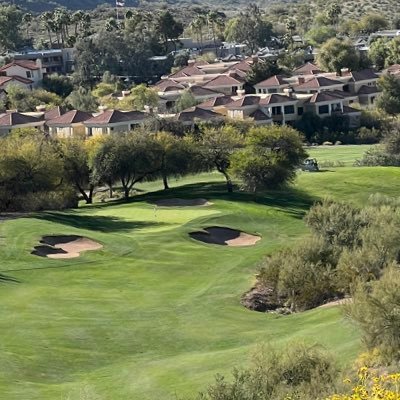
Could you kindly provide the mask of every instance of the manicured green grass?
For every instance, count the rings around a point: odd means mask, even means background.
[[[400,168],[339,168],[330,172],[300,174],[293,188],[257,196],[239,192],[228,197],[218,174],[189,177],[171,184],[176,187],[166,194],[171,197],[205,197],[214,203],[211,207],[156,208],[146,200],[166,196],[162,191],[136,196],[131,202],[99,204],[61,213],[41,213],[31,217],[0,222],[0,257],[2,274],[19,282],[4,280],[0,288],[1,319],[0,324],[0,397],[8,400],[99,399],[160,399],[167,400],[195,393],[211,381],[217,372],[228,373],[233,366],[247,364],[252,349],[260,342],[279,346],[294,339],[320,342],[335,353],[340,363],[345,364],[353,360],[360,348],[358,334],[343,318],[337,307],[314,310],[291,316],[273,316],[249,311],[240,306],[240,295],[252,285],[257,264],[262,256],[284,246],[289,246],[308,232],[301,218],[315,199],[328,195],[358,203],[365,202],[370,194],[380,192],[398,196],[400,186]],[[79,234],[101,242],[105,247],[100,251],[84,253],[79,259],[63,260],[42,259],[29,254],[42,235],[49,234]],[[227,226],[262,235],[262,239],[255,247],[233,248],[202,244],[189,238],[188,232],[212,225]],[[142,190],[160,190],[159,182],[141,185]]]
[[[366,151],[372,147],[371,145],[343,145],[339,146],[324,146],[310,147],[306,149],[308,153],[311,158],[316,158],[318,162],[322,164],[331,163],[340,163],[344,166],[353,166],[354,162],[358,160],[362,159],[363,155]]]

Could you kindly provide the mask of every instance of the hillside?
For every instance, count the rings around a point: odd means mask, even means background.
[[[108,4],[111,6],[115,6],[115,1],[111,0],[49,0],[17,0],[13,2],[19,6],[26,9],[37,12],[42,12],[46,10],[50,10],[62,6],[73,10],[76,9],[93,9],[100,5],[104,5]],[[139,2],[136,0],[126,0],[126,6],[131,6],[129,7],[137,6]],[[6,1],[9,3],[11,1]]]

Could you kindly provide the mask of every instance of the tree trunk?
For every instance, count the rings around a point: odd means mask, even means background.
[[[113,197],[113,188],[112,183],[108,183],[109,189],[109,198],[112,199]]]
[[[165,174],[163,174],[163,180],[164,190],[168,190],[169,188],[167,175]]]
[[[226,180],[227,189],[228,193],[232,193],[233,191],[233,184],[231,180],[231,179],[226,171],[221,171],[221,172],[224,176]]]
[[[125,200],[128,200],[129,199],[130,191],[129,187],[124,186],[124,196]]]

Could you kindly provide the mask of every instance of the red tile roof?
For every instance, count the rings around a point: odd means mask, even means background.
[[[235,101],[229,96],[223,96],[219,97],[216,97],[208,100],[198,105],[198,107],[206,109],[220,106],[224,106]]]
[[[308,62],[303,65],[295,69],[293,72],[294,75],[312,74],[315,73],[322,72],[318,66],[312,63]]]
[[[236,109],[248,106],[257,105],[260,103],[261,98],[258,96],[246,96],[232,102],[227,105],[227,108]]]
[[[274,87],[278,86],[289,85],[289,84],[282,75],[275,75],[265,80],[260,82],[253,86],[268,88],[269,87]]]
[[[260,109],[255,110],[253,113],[249,115],[249,117],[254,119],[254,121],[266,121],[271,119],[265,112]]]
[[[185,89],[185,86],[171,79],[166,79],[158,82],[154,87],[155,90],[162,92],[177,90],[181,90]]]
[[[371,69],[364,69],[366,70],[358,71],[354,71],[350,73],[351,77],[351,81],[358,82],[358,81],[371,80],[377,79],[380,77]]]
[[[136,121],[137,115],[132,112],[122,112],[118,110],[105,110],[105,111],[83,122],[86,125],[105,125],[118,123],[125,122],[130,123],[128,122]]]
[[[178,121],[185,122],[192,122],[196,119],[207,120],[219,119],[223,118],[221,115],[212,111],[200,108],[195,106],[185,110],[177,114],[177,117]]]
[[[331,79],[324,77],[314,77],[309,80],[295,87],[295,90],[302,89],[317,89],[323,87],[329,87],[335,85],[344,85],[344,83],[336,80]]]
[[[337,101],[339,98],[337,96],[329,94],[329,92],[328,92],[324,91],[326,92],[316,93],[315,93],[312,97],[305,102],[309,103],[316,103],[330,101]]]
[[[39,126],[40,122],[41,123],[40,119],[32,116],[30,116],[16,112],[12,112],[4,114],[0,117],[0,126],[14,126],[28,124],[37,122]]]
[[[58,117],[66,113],[66,111],[64,107],[57,106],[57,107],[51,109],[45,112],[44,117],[45,120],[50,120]]]
[[[187,66],[173,74],[169,75],[169,78],[178,78],[194,76],[199,75],[205,75],[205,72],[195,66]]]
[[[40,69],[35,62],[27,60],[15,60],[10,63],[7,64],[0,68],[0,71],[4,71],[13,66],[19,66],[26,69],[31,70],[38,70]]]
[[[241,85],[244,83],[242,79],[241,78],[237,76],[223,75],[219,75],[206,83],[203,87],[217,87],[236,86]]]
[[[262,105],[276,104],[292,102],[296,102],[297,100],[288,96],[277,94],[271,94],[264,98],[261,99],[259,104]]]
[[[198,96],[207,96],[220,97],[224,95],[216,91],[209,89],[208,88],[196,85],[194,85],[189,88],[189,92],[191,92],[195,97]]]
[[[22,77],[18,76],[0,76],[0,86],[1,86],[8,82],[15,80],[25,84],[32,84],[33,82],[33,81],[27,78]]]
[[[245,60],[244,60],[240,62],[239,63],[234,65],[231,69],[235,70],[239,70],[244,72],[248,72],[253,67]]]
[[[92,118],[92,114],[85,112],[84,112],[77,110],[72,110],[47,122],[47,125],[51,126],[62,125],[69,125],[79,123],[81,123],[91,118]]]

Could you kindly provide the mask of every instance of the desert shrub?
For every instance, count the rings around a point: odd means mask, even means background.
[[[318,345],[309,345],[302,343],[292,343],[282,350],[273,349],[268,347],[261,348],[252,358],[251,366],[247,369],[234,369],[231,382],[219,374],[214,383],[198,396],[198,400],[257,400],[290,398],[303,399],[318,398],[334,390],[338,372],[333,357]]]
[[[367,218],[360,214],[359,210],[350,204],[326,200],[324,202],[317,204],[311,208],[305,219],[306,223],[311,229],[313,233],[323,238],[323,240],[333,246],[347,247],[351,248],[360,244],[360,228],[367,226]]]
[[[360,127],[357,132],[356,139],[357,144],[373,144],[377,143],[381,140],[382,136],[382,132],[378,129],[374,128]]]
[[[392,263],[391,267],[386,269],[381,279],[364,284],[360,284],[353,296],[353,302],[346,306],[346,311],[349,318],[356,323],[361,330],[363,341],[368,349],[372,349],[377,348],[381,357],[381,362],[388,364],[400,361],[400,269],[398,264]]]

